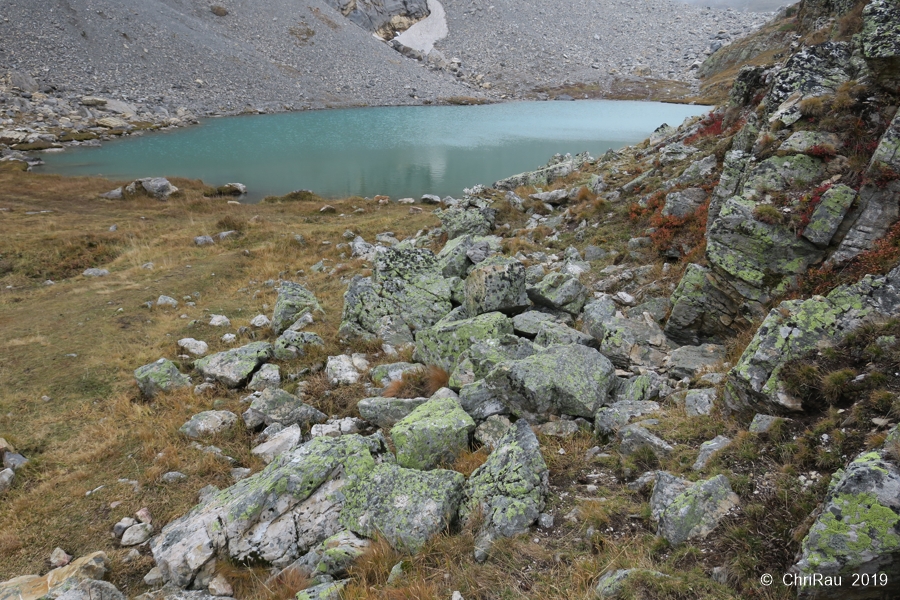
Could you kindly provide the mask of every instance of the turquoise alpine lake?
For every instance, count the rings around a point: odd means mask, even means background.
[[[200,179],[212,186],[237,181],[250,188],[244,202],[255,202],[268,195],[281,195],[304,188],[327,198],[386,195],[395,199],[429,194],[459,196],[463,189],[477,184],[492,185],[496,180],[540,167],[556,153],[590,152],[594,156],[644,139],[664,122],[677,127],[686,117],[704,114],[710,107],[633,101],[549,101],[545,102],[515,102],[476,106],[419,106],[342,109],[205,119],[200,126],[148,134],[110,141],[97,148],[74,148],[62,153],[45,154],[43,172],[71,175],[98,175],[118,180],[161,176]]]

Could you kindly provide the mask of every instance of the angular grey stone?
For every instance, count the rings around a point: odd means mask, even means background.
[[[595,432],[599,435],[607,436],[615,434],[619,429],[627,425],[636,417],[642,416],[656,412],[660,410],[660,406],[657,402],[649,401],[626,401],[616,401],[609,406],[600,408],[597,412],[595,418]]]
[[[403,467],[424,470],[430,470],[442,464],[452,464],[459,455],[468,448],[469,436],[475,429],[475,422],[462,408],[456,399],[448,397],[430,399],[418,407],[391,428],[390,433],[396,448],[397,463]]]
[[[328,538],[283,570],[280,574],[286,574],[293,570],[310,579],[313,584],[317,584],[331,581],[335,578],[348,576],[348,570],[370,544],[369,540],[362,539],[348,531],[342,531]]]
[[[273,349],[273,357],[280,360],[289,360],[305,354],[305,350],[307,346],[324,346],[324,340],[317,334],[310,332],[297,331],[289,329],[281,334],[276,340]]]
[[[765,433],[769,432],[773,425],[779,422],[784,422],[785,419],[775,416],[760,414],[759,413],[754,416],[749,428],[749,432],[754,433]]]
[[[651,471],[653,484],[652,492],[649,502],[651,512],[651,516],[654,521],[658,521],[665,510],[672,502],[678,496],[690,488],[694,483],[674,475],[665,471]]]
[[[472,269],[465,283],[465,304],[468,314],[472,316],[498,311],[507,314],[514,314],[522,311],[530,305],[526,290],[524,266],[516,259],[501,257],[495,257],[483,261]]]
[[[436,213],[442,224],[443,229],[450,240],[463,235],[481,236],[489,234],[494,224],[491,212],[474,208],[450,208]]]
[[[190,439],[199,439],[203,437],[216,435],[230,429],[237,421],[237,415],[229,411],[204,411],[193,416],[178,430]]]
[[[547,422],[537,426],[536,429],[541,435],[553,437],[570,437],[582,430],[578,422],[567,420],[556,420]]]
[[[242,347],[210,355],[195,361],[194,366],[204,377],[215,379],[227,387],[236,388],[245,384],[260,365],[264,363],[272,356],[273,348],[269,342],[253,342]]]
[[[536,345],[547,347],[553,345],[559,345],[578,344],[598,349],[601,343],[593,337],[577,330],[557,322],[553,320],[542,322],[534,341]]]
[[[463,522],[476,513],[483,520],[478,536],[492,539],[497,536],[510,537],[525,532],[538,518],[545,505],[545,497],[549,488],[549,471],[541,453],[537,438],[524,420],[520,420],[513,424],[483,465],[476,469],[466,483],[464,492],[465,497],[459,513]]]
[[[671,397],[677,405],[683,407],[686,415],[690,417],[710,415],[718,398],[718,394],[715,388],[700,388],[677,393]]]
[[[194,241],[195,245],[199,246],[214,245],[215,243],[212,237],[208,235],[203,235],[201,236],[195,236]]]
[[[83,276],[88,277],[101,277],[108,276],[110,272],[106,269],[96,268],[87,268],[82,274]]]
[[[609,394],[615,382],[614,368],[608,359],[592,348],[579,345],[552,346],[543,352],[522,359],[499,363],[486,377],[485,382],[487,389],[516,415],[533,418],[546,414],[563,414],[592,418],[599,407],[608,401]]]
[[[193,338],[184,338],[177,341],[178,346],[193,355],[198,356],[203,356],[208,352],[209,348],[207,343]]]
[[[424,364],[436,365],[450,372],[454,370],[461,355],[477,342],[501,338],[504,334],[512,334],[512,322],[500,312],[492,312],[465,319],[450,321],[449,317],[441,320],[433,326],[416,332],[416,348],[413,359]]]
[[[281,334],[292,325],[297,318],[305,312],[323,311],[313,293],[303,285],[287,281],[280,284],[271,323],[272,330],[277,334]]]
[[[617,435],[619,442],[619,450],[623,455],[630,456],[642,448],[649,448],[652,452],[658,456],[667,456],[674,448],[674,447],[649,431],[639,423],[623,426],[618,430]]]
[[[856,198],[856,191],[848,186],[838,184],[831,187],[821,195],[821,200],[813,211],[807,224],[802,233],[803,237],[819,247],[828,246],[843,221],[845,216]]]
[[[8,491],[11,487],[15,479],[15,475],[14,471],[10,468],[6,468],[0,471],[0,494],[3,494]]]
[[[726,349],[723,345],[707,344],[696,346],[684,346],[677,348],[671,352],[668,362],[668,375],[675,379],[692,378],[704,370],[721,363],[726,357]]]
[[[190,386],[191,381],[189,377],[180,373],[176,365],[168,359],[161,358],[157,361],[140,367],[134,371],[134,376],[141,391],[146,397],[152,397],[161,392],[168,392],[176,389]]]
[[[398,363],[391,363],[379,365],[371,369],[369,376],[375,385],[383,387],[394,381],[400,381],[405,373],[413,373],[424,368],[424,365],[417,363],[400,362]]]
[[[491,450],[496,448],[500,440],[504,437],[511,426],[509,419],[500,415],[491,415],[484,420],[481,424],[477,426],[473,437],[485,447]]]
[[[313,424],[326,422],[327,417],[324,413],[305,403],[298,397],[282,389],[264,389],[259,396],[253,399],[249,408],[243,413],[242,417],[248,429],[256,429],[263,425],[270,425],[278,423],[285,427],[296,424],[305,430]]]
[[[739,505],[739,498],[731,489],[728,479],[722,474],[707,480],[698,482],[672,500],[660,516],[658,534],[675,546],[692,539],[704,539],[731,510]]]
[[[261,366],[259,370],[255,373],[247,387],[250,389],[260,391],[266,389],[277,389],[281,384],[280,368],[276,364],[266,364]]]
[[[281,455],[293,450],[301,445],[304,437],[303,432],[299,425],[294,425],[284,428],[279,424],[274,424],[277,429],[272,430],[273,425],[266,429],[264,433],[269,432],[264,436],[260,435],[260,439],[264,437],[265,441],[251,449],[251,454],[258,456],[267,464],[272,462]]]
[[[665,202],[661,215],[682,218],[694,213],[699,206],[707,200],[707,192],[701,188],[693,187],[680,191],[672,192],[666,195]]]
[[[543,323],[547,322],[558,323],[558,319],[549,313],[532,310],[516,315],[512,318],[513,330],[517,335],[533,339],[539,332]]]
[[[706,467],[715,454],[731,445],[732,440],[725,436],[719,435],[713,439],[701,444],[698,457],[692,466],[692,470],[699,471]]]
[[[359,401],[357,408],[362,418],[380,428],[387,429],[393,426],[411,413],[419,406],[429,400],[423,397],[415,398],[400,398],[370,397]]]
[[[126,597],[112,584],[108,582],[94,579],[88,579],[78,580],[78,578],[73,578],[65,582],[61,587],[65,591],[54,590],[54,596],[56,600],[126,600]]]
[[[369,537],[380,534],[395,548],[410,552],[417,552],[429,538],[455,523],[460,502],[462,498],[465,478],[462,474],[451,471],[438,469],[427,472],[403,468],[395,464],[382,463],[343,489],[344,503],[340,516],[341,524],[357,534]]]
[[[124,531],[120,542],[122,546],[133,546],[141,544],[147,541],[151,537],[153,529],[152,525],[147,523],[140,523],[133,525]]]
[[[527,295],[535,304],[563,310],[576,316],[582,309],[590,294],[588,289],[575,278],[570,275],[556,272],[552,272],[544,277],[540,282],[527,288]]]
[[[145,178],[134,181],[140,183],[141,187],[149,194],[160,200],[164,200],[180,190],[173,185],[165,178],[158,177],[156,178]]]

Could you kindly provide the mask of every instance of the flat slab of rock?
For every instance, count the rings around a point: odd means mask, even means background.
[[[462,408],[457,400],[451,397],[431,398],[416,408],[393,427],[390,433],[396,447],[397,462],[402,467],[426,470],[434,468],[441,464],[451,464],[464,451],[468,448],[469,436],[475,429],[475,422]]]
[[[642,448],[649,448],[652,452],[658,456],[667,456],[674,448],[672,445],[650,432],[638,422],[634,424],[628,425],[623,427],[618,430],[619,450],[622,454],[627,456],[633,454]]]
[[[303,441],[303,430],[297,425],[291,425],[272,435],[264,442],[256,446],[251,450],[251,454],[258,456],[267,464],[271,463],[275,458],[300,446]]]
[[[468,314],[473,316],[498,311],[507,314],[515,314],[527,308],[530,304],[526,291],[524,266],[516,259],[498,256],[483,261],[473,268],[465,282],[465,304]]]
[[[629,424],[632,419],[659,411],[661,406],[655,401],[625,401],[616,401],[610,406],[601,408],[596,412],[594,429],[597,434],[607,436],[615,434],[619,429]]]
[[[696,460],[692,467],[693,470],[698,471],[704,469],[709,462],[713,458],[715,454],[731,445],[732,441],[730,438],[720,435],[711,440],[703,443],[700,447],[700,451]]]
[[[286,281],[279,286],[273,316],[271,322],[271,327],[276,334],[280,334],[293,324],[296,319],[305,311],[313,312],[322,310],[314,294],[304,286],[300,284]]]
[[[725,359],[726,351],[724,346],[713,344],[705,344],[697,346],[682,346],[672,351],[667,362],[669,376],[675,379],[691,378],[701,372],[719,364]]]
[[[242,347],[210,355],[194,362],[194,367],[205,377],[213,379],[230,388],[236,388],[245,384],[260,365],[266,362],[272,355],[272,345],[267,342],[253,342]]]
[[[403,468],[395,464],[383,463],[374,468],[369,474],[343,489],[346,499],[339,519],[345,527],[360,535],[372,537],[378,534],[384,536],[393,547],[414,553],[420,549],[428,539],[456,521],[459,505],[463,494],[464,476],[457,472],[438,469],[427,472]]]
[[[51,570],[43,576],[31,575],[22,576],[0,583],[0,598],[7,600],[36,600],[47,597],[50,593],[64,590],[69,585],[81,580],[100,580],[105,576],[109,567],[109,561],[107,555],[103,552],[96,552],[77,559],[66,566]]]

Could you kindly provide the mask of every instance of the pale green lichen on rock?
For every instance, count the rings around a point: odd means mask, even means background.
[[[312,291],[300,284],[286,281],[279,286],[271,326],[277,335],[284,331],[305,311],[323,311]]]
[[[191,381],[189,377],[180,373],[176,365],[170,360],[162,358],[157,361],[140,367],[134,371],[134,376],[141,391],[145,396],[151,397],[160,392],[166,392],[191,385]]]
[[[431,399],[419,406],[394,426],[391,430],[391,436],[396,447],[397,463],[403,467],[424,470],[431,469],[441,464],[450,464],[464,451],[468,448],[469,436],[475,429],[475,422],[462,408],[457,400],[451,397],[440,397]]]
[[[417,331],[414,359],[424,364],[437,365],[451,373],[455,367],[459,357],[475,343],[481,341],[496,339],[513,332],[512,323],[506,316],[498,312],[491,312],[471,318],[454,321],[441,320],[431,327]]]

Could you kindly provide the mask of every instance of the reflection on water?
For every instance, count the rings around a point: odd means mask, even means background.
[[[306,112],[204,120],[203,126],[105,143],[102,148],[85,148],[46,156],[46,171],[74,175],[102,175],[119,180],[151,176],[178,176],[202,179],[213,186],[235,181],[246,184],[252,193],[246,200],[255,201],[266,195],[281,195],[297,189],[310,189],[326,197],[389,195],[393,197],[417,197],[423,194],[459,195],[463,188],[479,183],[490,184],[501,178],[540,166],[554,154],[590,151],[595,157],[609,149],[640,141],[665,121],[675,126],[689,116],[703,114],[707,107],[638,102],[584,101],[576,102],[520,102],[484,106],[386,107]]]

